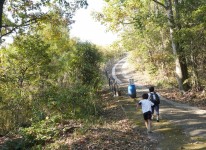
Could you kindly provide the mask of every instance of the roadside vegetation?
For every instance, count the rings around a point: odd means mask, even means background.
[[[104,70],[105,62],[113,56],[113,52],[105,52],[103,48],[88,42],[82,42],[77,39],[71,39],[69,35],[68,23],[68,19],[64,17],[59,9],[55,8],[46,15],[49,15],[37,23],[30,25],[24,33],[22,29],[14,38],[13,43],[1,48],[0,53],[0,75],[0,139],[1,149],[25,149],[32,148],[34,149],[43,147],[53,149],[56,147],[64,147],[64,143],[55,144],[59,139],[69,133],[73,133],[75,130],[96,122],[100,119],[100,115],[103,109],[101,100],[101,91],[104,84]]]
[[[193,0],[187,1],[177,0],[173,1],[169,0],[162,1],[152,0],[139,1],[133,0],[124,1],[120,0],[111,0],[106,2],[106,4],[103,13],[94,12],[94,16],[100,21],[108,26],[110,30],[119,32],[121,38],[117,43],[118,47],[132,52],[130,59],[139,71],[147,71],[151,75],[151,79],[156,80],[156,85],[162,86],[175,87],[183,92],[189,90],[200,91],[204,90],[206,82],[204,74],[205,74],[205,49],[206,51],[205,42],[205,16],[204,18],[206,3],[204,0],[197,1]]]
[[[139,0],[130,0],[126,1],[118,0],[110,0],[106,2],[103,13],[99,12],[94,13],[95,18],[108,26],[109,29],[116,32],[119,32],[121,39],[115,44],[123,49],[130,52],[131,54],[129,59],[131,64],[139,71],[146,72],[150,77],[151,82],[157,87],[169,90],[170,95],[162,93],[163,95],[171,99],[175,99],[181,102],[206,106],[205,99],[206,99],[205,88],[206,83],[205,76],[206,44],[205,33],[206,21],[204,16],[206,9],[206,2],[203,0],[198,1],[192,0],[188,1],[180,0],[166,0],[162,1],[152,0],[147,0],[143,1]]]
[[[105,85],[105,77],[106,61],[111,66],[114,61],[121,55],[113,55],[117,52],[111,47],[101,47],[88,42],[83,42],[77,39],[70,38],[68,24],[70,24],[70,20],[64,16],[59,8],[53,7],[52,11],[45,15],[36,23],[29,25],[26,30],[20,29],[13,38],[13,43],[5,46],[1,46],[0,55],[0,75],[0,149],[68,149],[68,144],[65,137],[70,136],[78,137],[78,134],[82,135],[88,130],[90,126],[101,123],[101,115],[103,111],[104,105],[102,98],[102,90]]]
[[[113,64],[123,56],[125,52],[130,52],[129,58],[131,65],[137,71],[146,73],[150,78],[150,83],[158,87],[161,95],[167,98],[205,108],[206,104],[205,86],[206,82],[205,76],[206,44],[205,22],[206,4],[205,0],[176,1],[165,0],[164,3],[154,0],[139,1],[135,0],[114,0],[106,1],[107,6],[102,14],[94,13],[95,18],[108,25],[109,29],[120,33],[121,39],[109,47],[100,47],[91,43],[70,38],[69,25],[73,22],[72,17],[77,9],[87,6],[87,2],[83,0],[72,9],[68,3],[64,0],[58,2],[50,0],[38,2],[24,1],[20,2],[16,0],[12,2],[3,0],[0,4],[0,27],[1,33],[0,41],[1,45],[0,54],[0,149],[64,149],[73,148],[77,149],[86,148],[99,149],[111,142],[111,146],[119,147],[128,144],[135,146],[139,143],[130,143],[133,138],[148,144],[149,140],[141,135],[141,127],[134,132],[132,131],[134,122],[130,122],[111,94],[105,86],[106,82],[105,71],[110,71]],[[14,42],[3,47],[3,36],[12,35]],[[50,11],[44,13],[41,7],[48,7]],[[129,136],[124,139],[125,131]],[[110,136],[120,140],[114,141]],[[10,17],[8,11],[12,13]]]

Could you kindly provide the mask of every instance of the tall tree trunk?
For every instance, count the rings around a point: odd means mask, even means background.
[[[193,89],[194,87],[197,91],[200,90],[200,82],[198,80],[198,73],[197,69],[198,67],[196,63],[197,62],[196,59],[195,55],[192,51],[191,56],[191,60],[192,64],[191,62],[192,66],[192,77],[193,75],[192,79]]]
[[[2,24],[3,16],[2,18],[3,14],[3,7],[5,0],[0,0],[0,42],[1,44],[2,31]]]
[[[169,25],[170,29],[170,37],[172,45],[173,53],[175,60],[176,72],[176,76],[179,87],[180,90],[183,91],[188,89],[188,88],[187,84],[184,84],[186,86],[183,86],[184,80],[185,81],[188,77],[188,72],[187,67],[186,60],[183,53],[182,54],[181,49],[179,43],[175,41],[174,36],[174,34],[175,30],[179,28],[177,24],[175,24],[171,0],[165,0],[165,3],[168,20]],[[177,11],[176,13],[178,13]],[[177,15],[178,17],[178,14]]]
[[[188,79],[188,71],[187,62],[186,60],[184,51],[181,45],[179,45],[181,44],[177,42],[178,55],[179,55],[180,64],[182,72],[183,88],[184,90],[188,90],[190,88],[188,83],[184,83],[184,81]],[[179,0],[174,0],[174,5],[176,14],[175,19],[176,20],[175,25],[178,31],[179,30],[181,29],[180,17],[179,6]]]
[[[185,56],[182,50],[180,43],[179,44],[176,40],[175,42],[174,33],[175,31],[180,29],[181,27],[180,23],[179,22],[180,18],[178,6],[178,0],[174,0],[174,8],[176,12],[176,17],[175,19],[174,18],[172,1],[170,0],[164,0],[165,4],[164,4],[157,0],[152,0],[156,3],[160,5],[166,9],[167,17],[170,30],[170,37],[172,45],[173,54],[175,59],[176,72],[176,76],[179,87],[179,88],[181,91],[188,90],[189,87],[187,83],[186,85],[184,82],[187,78],[188,80],[188,70],[186,61]],[[177,21],[177,23],[175,23],[175,20],[176,18]]]

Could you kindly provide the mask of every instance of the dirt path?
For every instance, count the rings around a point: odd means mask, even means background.
[[[206,110],[202,110],[195,107],[192,107],[185,104],[180,104],[166,99],[162,97],[161,100],[160,110],[160,114],[161,122],[153,122],[153,133],[149,134],[148,136],[151,140],[156,141],[158,150],[168,150],[185,149],[189,150],[200,149],[206,149]],[[142,92],[148,92],[149,80],[145,74],[135,72],[131,70],[127,63],[127,59],[123,59],[115,65],[114,65],[112,73],[113,77],[117,79],[122,89],[125,97],[127,93],[126,89],[128,85],[128,79],[132,77],[135,81],[135,83],[137,90],[137,97],[141,97]],[[133,119],[137,117],[135,106],[135,102],[127,104],[127,101],[122,102],[122,107],[126,114],[128,118]],[[138,110],[138,115],[142,114]]]

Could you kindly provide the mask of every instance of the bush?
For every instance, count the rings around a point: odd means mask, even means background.
[[[43,145],[47,142],[50,142],[54,140],[59,137],[61,130],[59,130],[57,125],[58,123],[61,119],[57,121],[57,118],[60,118],[60,116],[54,116],[51,118],[49,118],[45,120],[39,121],[41,122],[34,123],[30,126],[32,127],[25,128],[21,128],[20,127],[19,132],[21,135],[23,140],[25,141],[26,145],[32,146]]]
[[[76,84],[68,88],[56,88],[50,89],[44,92],[44,95],[40,97],[37,101],[40,103],[39,107],[41,108],[37,110],[43,110],[46,116],[51,116],[59,114],[60,115],[64,115],[65,117],[76,118],[88,118],[91,116],[97,115],[100,110],[101,103],[99,103],[97,96],[98,95],[94,92],[92,87],[85,85]]]

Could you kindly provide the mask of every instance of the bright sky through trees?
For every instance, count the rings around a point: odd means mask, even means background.
[[[104,4],[103,0],[88,0],[88,3],[89,5],[87,9],[81,9],[77,11],[75,16],[74,19],[76,21],[72,26],[71,33],[71,37],[77,37],[81,39],[83,41],[88,41],[98,45],[108,45],[112,43],[116,38],[117,40],[117,36],[112,33],[113,32],[108,32],[106,31],[106,27],[98,22],[97,22],[92,18],[91,13],[93,11],[101,11],[102,7]]]
[[[71,25],[71,28],[70,33],[71,37],[76,37],[80,39],[82,41],[86,41],[99,45],[108,45],[112,43],[113,41],[117,39],[117,35],[114,34],[114,33],[106,31],[106,27],[99,22],[95,21],[91,14],[93,10],[94,11],[101,11],[103,6],[104,6],[104,1],[102,0],[87,0],[89,5],[87,9],[82,8],[78,10],[77,11],[73,19],[75,20],[75,23]],[[7,45],[7,44],[12,42],[13,41],[11,36],[7,36],[7,37],[2,38],[6,40],[3,45]],[[33,0],[36,1],[38,0]],[[45,8],[44,11],[46,10]]]

